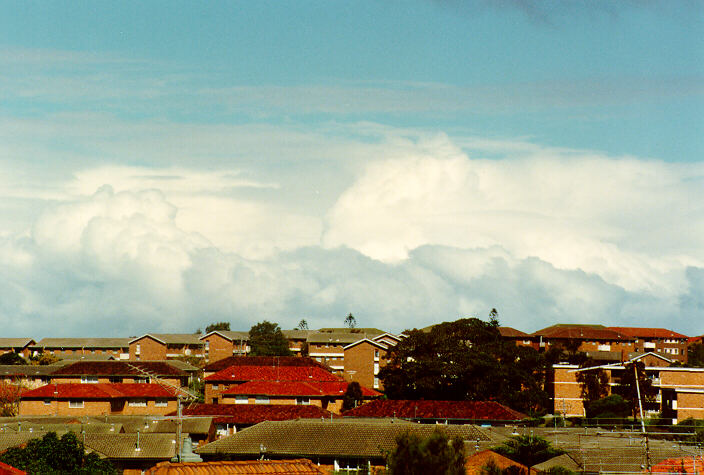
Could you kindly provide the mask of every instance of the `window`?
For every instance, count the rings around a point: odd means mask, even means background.
[[[44,399],[43,404],[46,405],[51,405],[52,402],[51,399]]]
[[[373,385],[374,389],[378,389],[379,387],[379,379],[378,377],[374,377],[374,380]]]
[[[110,382],[113,383],[121,383],[123,382],[123,378],[121,377],[110,377]]]
[[[206,340],[205,342],[205,346],[204,348],[206,353],[209,352],[209,341]]]
[[[134,380],[135,383],[142,384],[147,384],[150,382],[149,378],[145,377],[135,377]]]
[[[219,385],[217,384],[213,384],[212,387],[213,390],[217,390],[219,389]]]
[[[136,344],[135,354],[138,355],[141,353],[141,346],[140,344]]]
[[[376,362],[374,364],[374,373],[376,376],[379,372],[379,364],[380,363]]]
[[[130,399],[129,402],[129,406],[132,407],[146,407],[147,403],[146,399],[142,398],[138,398],[136,399]]]
[[[255,400],[255,404],[269,404],[269,397],[267,396],[256,396]]]
[[[244,395],[237,395],[235,398],[235,404],[247,404],[249,403],[249,399],[248,396]]]
[[[375,349],[374,352],[374,359],[377,360],[379,359],[380,354],[379,350]]]
[[[94,383],[98,383],[98,377],[96,376],[82,376],[81,379],[81,383],[83,384]]]
[[[84,406],[84,401],[82,400],[69,400],[68,403],[69,408],[83,408]]]
[[[299,405],[310,405],[310,398],[306,397],[299,397],[297,398],[296,399],[296,404]]]
[[[155,400],[155,407],[167,407],[168,405],[168,400],[163,398],[159,398]]]

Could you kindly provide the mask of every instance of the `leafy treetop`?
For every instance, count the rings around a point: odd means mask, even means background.
[[[357,324],[356,319],[353,315],[352,313],[349,313],[347,317],[345,318],[344,323],[348,328],[355,328]]]
[[[249,332],[249,344],[251,348],[250,356],[291,356],[292,354],[290,350],[288,341],[282,332],[278,324],[264,320],[251,328]]]
[[[50,432],[40,439],[31,439],[24,448],[11,448],[0,455],[1,461],[28,473],[41,474],[49,473],[54,474],[116,474],[117,472],[112,464],[107,460],[101,459],[94,453],[86,454],[83,445],[72,432],[65,433],[59,440],[55,432]]]
[[[524,465],[530,467],[565,453],[560,449],[552,447],[549,441],[541,437],[530,435],[519,435],[506,440],[502,445],[492,448],[492,450],[514,461]]]
[[[226,322],[222,321],[224,322],[218,322],[209,324],[205,329],[206,334],[211,332],[212,331],[230,331],[230,322]]]
[[[426,440],[415,434],[406,432],[396,437],[396,448],[387,455],[388,474],[393,475],[427,475],[431,474],[448,475],[465,475],[465,459],[464,444],[461,438],[457,437],[451,440],[441,430],[437,429]]]
[[[494,400],[525,412],[542,412],[549,406],[549,398],[544,388],[547,363],[541,354],[529,347],[519,347],[501,337],[497,320],[493,318],[486,322],[476,318],[469,318],[435,325],[429,332],[414,330],[406,332],[408,336],[390,351],[391,362],[380,371],[386,394],[390,399],[467,400]]]

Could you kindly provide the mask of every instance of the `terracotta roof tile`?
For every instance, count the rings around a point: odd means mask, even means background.
[[[560,324],[557,324],[535,332],[530,336],[535,336],[552,339],[572,339],[595,340],[608,340],[613,341],[626,340],[626,341],[635,339],[625,334],[607,328],[601,325]]]
[[[157,376],[167,376],[186,377],[187,373],[178,369],[169,363],[158,361],[132,361],[128,362],[120,361],[82,361],[67,365],[54,371],[53,375],[75,376],[80,375],[130,376],[142,376],[143,374],[137,368],[148,372]]]
[[[341,377],[337,376],[322,368],[315,366],[232,366],[205,378],[206,381],[223,381],[227,382],[238,381],[342,381]]]
[[[468,475],[478,475],[483,473],[482,469],[490,460],[493,461],[496,466],[502,470],[511,467],[517,467],[521,474],[529,474],[529,468],[502,455],[490,450],[483,450],[478,452],[477,452],[466,459],[465,465],[466,473]]]
[[[204,367],[204,372],[216,372],[234,366],[278,366],[282,367],[287,366],[317,366],[325,369],[324,365],[311,358],[294,356],[288,357],[280,356],[232,356],[214,362],[209,364]]]
[[[144,472],[147,475],[208,475],[231,474],[281,474],[320,475],[324,474],[311,460],[300,459],[298,460],[264,460],[242,461],[221,461],[190,463],[182,463],[162,462]]]
[[[115,399],[133,397],[144,397],[175,398],[174,392],[156,384],[118,383],[113,384],[109,383],[88,384],[68,383],[63,384],[51,384],[23,392],[21,396],[22,399],[45,399],[49,398],[68,399]]]
[[[215,423],[246,424],[254,424],[266,421],[279,421],[303,418],[316,419],[324,418],[329,419],[333,413],[314,405],[249,405],[227,404],[198,404],[183,409],[183,415],[188,416],[213,416]]]
[[[230,388],[222,392],[223,395],[257,395],[280,396],[335,396],[339,397],[343,395],[347,389],[348,383],[343,381],[333,382],[322,382],[310,381],[298,382],[250,381]],[[380,393],[371,389],[362,387],[362,392],[363,396],[370,397],[380,396]]]
[[[418,400],[374,400],[345,412],[344,417],[374,417],[378,418],[391,417],[414,419],[452,419],[475,420],[496,420],[511,421],[525,419],[526,415],[514,410],[494,401],[440,401]]]
[[[511,327],[500,326],[502,327],[498,327],[499,332],[502,337],[510,338],[521,337],[528,337],[529,334]]]
[[[635,338],[666,338],[687,339],[690,337],[667,329],[661,328],[633,327],[607,327],[610,329]]]

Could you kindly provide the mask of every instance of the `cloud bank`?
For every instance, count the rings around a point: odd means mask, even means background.
[[[8,335],[134,335],[150,331],[188,332],[222,319],[243,330],[265,318],[291,328],[303,317],[313,326],[341,325],[346,313],[353,312],[360,324],[398,331],[468,315],[485,316],[495,306],[503,323],[529,332],[557,322],[666,326],[690,334],[702,334],[704,275],[704,210],[697,198],[704,176],[701,164],[674,164],[539,147],[525,142],[501,142],[483,139],[452,140],[442,135],[415,140],[391,135],[370,148],[376,151],[328,204],[285,206],[288,180],[255,179],[241,170],[205,171],[193,168],[116,166],[85,168],[47,186],[53,190],[25,232],[4,232],[0,238],[0,313]],[[5,181],[3,195],[24,196]],[[501,151],[504,158],[472,158]],[[318,187],[320,176],[308,185]]]

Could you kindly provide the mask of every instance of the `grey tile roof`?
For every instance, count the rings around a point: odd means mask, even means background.
[[[139,459],[143,458],[158,459],[169,459],[175,455],[175,434],[147,433],[139,433],[139,447],[138,444],[138,433],[124,433],[120,434],[85,434],[85,446],[91,449],[95,452],[111,459]]]
[[[191,418],[182,418],[182,432],[194,434],[208,434],[212,426],[213,417],[195,417]],[[144,430],[153,433],[177,433],[177,422],[174,420],[159,420],[150,425],[149,429]]]
[[[56,366],[46,365],[0,365],[0,376],[45,376],[50,374],[58,368]]]
[[[74,349],[89,348],[128,348],[130,339],[128,338],[43,338],[34,346],[37,348],[70,348]]]
[[[365,333],[356,333],[324,332],[311,332],[307,338],[307,343],[329,343],[342,344],[346,345],[365,338],[372,338]]]
[[[23,348],[29,345],[35,344],[35,340],[28,338],[0,338],[0,348]]]
[[[240,340],[245,341],[249,341],[249,332],[241,331],[231,331],[219,330],[215,330],[199,337],[201,339],[213,333],[217,333],[223,336],[228,339],[238,341]]]
[[[200,447],[196,452],[204,454],[213,454],[218,452],[248,456],[260,456],[260,445],[265,445],[267,454],[278,456],[301,456],[306,457],[329,456],[338,456],[372,458],[382,458],[382,450],[391,450],[395,445],[395,438],[407,430],[425,437],[430,435],[437,427],[451,436],[459,436],[465,439],[489,440],[483,431],[475,426],[465,425],[428,425],[398,422],[376,423],[352,423],[322,422],[318,420],[296,420],[294,421],[274,421],[264,422],[243,430],[231,436]]]
[[[203,342],[200,340],[201,334],[183,334],[181,333],[177,334],[155,333],[149,333],[135,338],[129,339],[130,343],[145,337],[151,337],[167,344],[184,344],[202,346]]]

